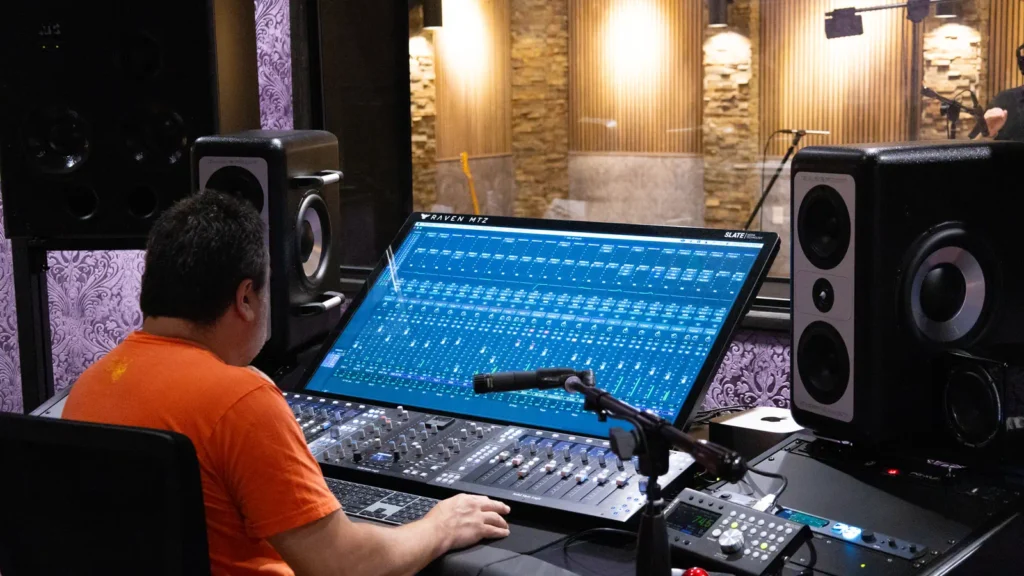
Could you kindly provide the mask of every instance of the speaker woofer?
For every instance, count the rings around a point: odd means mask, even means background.
[[[327,206],[323,198],[318,193],[308,193],[303,199],[299,207],[295,230],[296,235],[295,243],[298,254],[298,260],[302,273],[303,280],[310,286],[317,286],[322,280],[327,267],[330,263],[331,223]]]
[[[259,180],[251,171],[239,166],[230,165],[218,169],[210,176],[204,188],[232,195],[245,200],[252,204],[261,215],[265,209],[264,190]]]
[[[25,136],[25,144],[29,157],[33,159],[37,168],[42,172],[52,174],[65,174],[75,171],[88,159],[91,149],[91,127],[75,110],[48,108],[34,113],[29,118]]]
[[[812,188],[803,199],[799,209],[797,221],[797,232],[801,248],[811,264],[820,269],[827,270],[833,269],[842,262],[849,248],[851,237],[851,223],[849,211],[843,198],[836,189],[826,185],[819,185]]]
[[[960,340],[975,330],[985,308],[986,298],[986,277],[982,266],[971,252],[961,246],[944,246],[930,252],[913,268],[908,270],[908,274],[912,274],[909,297],[909,305],[911,320],[921,336],[930,341],[946,344]]]
[[[840,400],[846,392],[850,378],[850,359],[847,345],[838,331],[831,325],[823,321],[817,321],[807,326],[800,338],[797,350],[797,367],[803,385],[814,400],[825,405],[833,404]]]
[[[970,448],[981,448],[992,442],[997,436],[1002,420],[1002,405],[997,385],[991,374],[981,366],[957,366],[952,368],[948,374],[943,391],[943,405],[947,425],[957,442]]]
[[[174,111],[155,106],[130,115],[124,126],[125,144],[131,159],[140,164],[158,167],[175,166],[188,153],[188,130],[185,122],[181,115]]]

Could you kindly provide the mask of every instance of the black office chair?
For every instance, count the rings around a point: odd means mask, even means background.
[[[188,437],[170,432],[13,415],[0,415],[0,490],[5,502],[0,508],[0,574],[6,576],[67,575],[209,575],[210,569],[200,473],[194,448]]]

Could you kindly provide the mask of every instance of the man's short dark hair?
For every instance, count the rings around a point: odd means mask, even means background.
[[[233,301],[239,284],[249,278],[258,292],[264,287],[269,258],[264,240],[265,224],[253,206],[245,201],[214,191],[205,191],[183,199],[161,215],[154,224],[149,234],[141,290],[140,305],[144,317],[169,317],[183,319],[205,325],[213,324],[226,311]]]

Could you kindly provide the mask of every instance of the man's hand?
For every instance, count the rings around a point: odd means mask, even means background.
[[[1006,110],[999,108],[992,108],[985,112],[984,117],[990,137],[995,137],[998,133],[1005,125],[1007,120],[1008,114]]]
[[[502,515],[508,514],[510,509],[506,504],[481,496],[461,494],[440,502],[423,518],[423,522],[431,524],[445,536],[445,550],[464,548],[484,539],[505,538],[509,533],[508,525]]]

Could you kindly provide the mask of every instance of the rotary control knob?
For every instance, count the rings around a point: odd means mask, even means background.
[[[454,445],[454,441],[452,438],[448,438],[446,441],[446,445],[448,448],[452,448]]]
[[[568,447],[564,447],[561,451],[561,454],[564,460],[568,461],[572,460],[571,459],[570,451]]]
[[[389,441],[388,446],[389,451],[393,453],[397,452],[397,447],[396,442],[392,440],[393,441]]]
[[[718,540],[720,546],[723,553],[728,554],[733,554],[742,550],[744,543],[743,533],[735,529],[728,529],[721,534]]]
[[[418,445],[416,445],[414,449],[414,452],[417,457],[422,457],[423,455],[423,450],[422,446]]]
[[[453,443],[453,449],[452,447],[453,452],[458,453],[460,452],[460,445],[457,439]]]
[[[420,422],[418,428],[421,431],[425,431],[426,429],[426,423],[424,422]]]
[[[581,461],[584,465],[585,464],[589,463],[589,454],[586,452],[581,452],[580,457],[581,457]]]
[[[536,441],[531,441],[529,444],[529,451],[531,455],[536,454],[537,450],[537,445]]]
[[[420,439],[422,442],[426,442],[428,438],[428,434],[425,430],[420,432]]]
[[[549,444],[549,445],[546,446],[546,455],[548,459],[553,458],[554,454],[554,450],[553,446]]]
[[[467,429],[464,428],[460,430],[460,435],[463,441],[468,439],[468,433]]]
[[[373,441],[373,447],[378,450],[381,449],[382,443],[380,438],[375,438]]]
[[[599,466],[604,467],[606,464],[606,457],[604,453],[603,452],[598,454],[597,459]]]
[[[385,427],[387,431],[392,431],[393,429],[393,424],[391,419],[386,419],[385,423]]]

